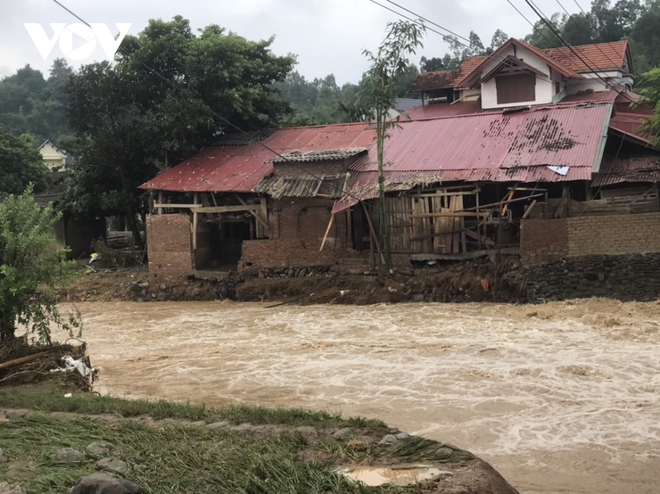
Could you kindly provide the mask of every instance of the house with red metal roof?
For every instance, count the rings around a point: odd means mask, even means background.
[[[394,260],[400,266],[450,259],[469,259],[505,249],[520,254],[526,262],[540,262],[567,256],[660,251],[660,238],[653,233],[660,218],[657,182],[660,177],[660,156],[640,129],[650,110],[630,105],[639,98],[631,91],[633,66],[627,41],[543,51],[512,38],[489,56],[467,59],[459,70],[421,73],[412,89],[422,94],[422,105],[407,112],[410,117],[390,129],[385,145],[388,229]],[[379,244],[378,177],[374,127],[366,122],[322,126],[273,129],[227,136],[141,186],[150,193],[152,213],[147,221],[150,272],[156,279],[168,280],[177,276],[270,266],[337,265],[343,270],[360,270],[376,263],[384,247]],[[599,216],[590,241],[581,237],[582,221]],[[636,225],[623,244],[612,232],[618,224]]]

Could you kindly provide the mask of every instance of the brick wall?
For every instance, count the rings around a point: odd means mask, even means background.
[[[534,219],[534,220],[521,220],[521,230],[520,251],[523,262],[527,264],[533,264],[547,262],[551,260],[568,256],[569,246],[567,219]]]
[[[163,283],[173,282],[192,273],[191,222],[189,216],[181,214],[166,214],[162,215],[147,215],[147,239],[150,276],[154,282]]]
[[[559,258],[603,255],[638,254],[660,252],[660,212],[651,213],[587,216],[548,220],[544,219],[525,220],[521,221],[521,255],[524,263],[529,264],[543,263]]]
[[[583,216],[568,219],[569,256],[573,257],[597,254],[606,254],[610,255],[660,252],[660,212],[627,214],[600,216]]]
[[[337,214],[325,244],[323,251],[319,252],[320,247],[331,216],[330,212],[334,201],[308,198],[287,198],[273,202],[273,212],[270,216],[270,239],[243,241],[241,267],[255,266],[267,266],[332,263],[355,252],[347,248],[348,239],[347,232],[346,213]]]

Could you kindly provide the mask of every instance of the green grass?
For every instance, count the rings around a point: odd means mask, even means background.
[[[264,435],[235,433],[228,429],[207,430],[201,427],[186,427],[174,424],[162,429],[157,429],[136,421],[120,419],[114,423],[98,422],[86,419],[66,419],[49,417],[38,413],[19,420],[0,423],[0,435],[5,456],[10,460],[0,468],[0,478],[21,482],[31,494],[60,494],[68,491],[78,478],[94,472],[97,458],[88,453],[83,461],[75,464],[58,462],[54,458],[58,449],[69,446],[82,452],[91,442],[104,442],[112,445],[108,456],[126,461],[130,467],[122,476],[140,485],[146,493],[198,494],[207,493],[227,494],[246,493],[324,494],[329,492],[353,494],[380,493],[396,494],[420,492],[416,487],[370,487],[352,482],[333,471],[341,461],[321,450],[317,456],[312,448],[295,429],[284,427],[274,434]],[[39,465],[36,474],[28,479],[13,478],[9,466],[17,463],[29,462]],[[306,460],[301,459],[304,450]]]
[[[215,421],[226,420],[236,424],[248,422],[254,424],[275,424],[299,426],[304,425],[312,425],[316,427],[336,427],[383,428],[387,427],[382,421],[362,418],[344,418],[340,415],[321,411],[308,411],[295,408],[291,409],[241,406],[231,406],[223,408],[209,408],[202,406],[164,401],[132,400],[81,393],[76,393],[70,398],[65,398],[61,391],[48,390],[44,392],[44,387],[39,386],[32,388],[0,388],[0,407],[9,408],[26,408],[39,411],[71,412],[85,414],[111,414],[123,417],[132,417],[148,415],[157,420],[166,418]]]

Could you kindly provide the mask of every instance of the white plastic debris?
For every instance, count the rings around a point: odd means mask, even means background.
[[[67,393],[65,394],[64,395],[65,398],[70,398],[72,397],[72,393]]]
[[[69,372],[78,371],[83,377],[87,377],[95,372],[95,370],[90,368],[80,360],[75,359],[70,356],[63,356],[62,360],[66,366],[63,368],[53,369],[50,371],[51,373],[60,372]]]
[[[547,168],[552,171],[562,176],[566,176],[571,168],[568,166],[560,166],[548,165]]]

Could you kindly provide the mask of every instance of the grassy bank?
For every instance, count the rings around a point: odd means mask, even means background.
[[[420,486],[401,487],[392,485],[373,487],[351,481],[336,472],[338,467],[355,464],[388,465],[406,462],[439,462],[459,465],[474,460],[469,453],[456,449],[449,456],[437,454],[439,443],[419,438],[411,438],[393,445],[377,445],[380,439],[391,431],[382,422],[357,418],[349,419],[322,412],[244,407],[216,409],[165,402],[132,401],[82,394],[66,398],[60,393],[46,392],[41,388],[0,389],[0,409],[31,409],[26,416],[0,422],[0,435],[6,463],[0,465],[0,478],[22,484],[30,494],[67,492],[79,477],[93,473],[97,469],[96,462],[103,457],[119,459],[128,464],[121,476],[138,484],[148,493],[352,493],[388,493],[437,492]],[[69,463],[56,460],[57,451],[67,446],[85,454],[80,461]],[[101,457],[87,450],[88,444],[108,443],[110,450]],[[227,421],[215,429],[208,424]],[[337,434],[347,429],[351,430],[340,438]]]

